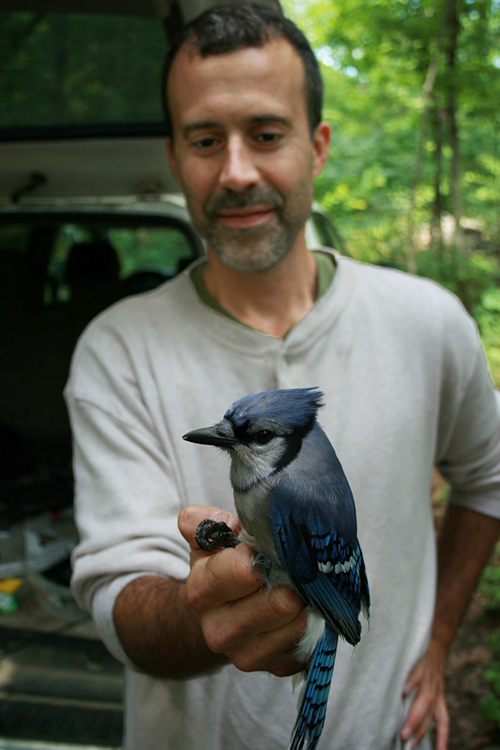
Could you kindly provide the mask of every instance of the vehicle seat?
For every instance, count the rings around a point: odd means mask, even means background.
[[[0,254],[0,311],[9,312],[23,309],[25,305],[26,295],[26,286],[28,282],[26,258],[24,253],[12,251],[2,251]]]
[[[120,265],[117,253],[111,244],[104,240],[97,240],[92,242],[75,243],[70,251],[66,265],[65,274],[66,282],[71,289],[71,300],[70,307],[72,315],[77,318],[81,329],[94,317],[107,307],[119,299],[120,295],[119,277]]]

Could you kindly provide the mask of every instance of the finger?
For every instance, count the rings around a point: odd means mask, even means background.
[[[449,717],[445,695],[437,692],[428,690],[421,690],[421,701],[416,698],[412,708],[417,704],[414,715],[412,720],[410,711],[406,724],[401,733],[402,739],[412,739],[411,746],[412,750],[417,747],[427,734],[433,721],[435,721],[436,729],[436,750],[447,750],[449,734]],[[407,726],[412,727],[409,736],[405,730]],[[413,718],[415,721],[412,725]]]
[[[228,548],[212,553],[208,553],[193,550],[191,571],[187,581],[187,594],[189,603],[200,614],[251,595],[262,587],[263,580],[259,571],[253,563],[253,552],[247,545],[241,544],[234,548]]]
[[[449,737],[449,728],[450,722],[448,709],[446,700],[443,695],[437,704],[435,712],[436,732],[436,750],[447,750]]]
[[[286,677],[304,670],[304,664],[297,661],[296,654],[297,643],[304,629],[300,616],[299,618],[288,626],[277,631],[263,635],[248,643],[243,651],[235,653],[234,658],[229,657],[239,669],[246,672],[255,671],[265,671],[279,677]]]
[[[230,658],[241,671],[265,670],[280,676],[294,674],[305,666],[295,659],[296,647],[306,628],[307,616],[303,608],[303,604],[299,597],[288,589],[276,589],[272,592],[262,591],[219,610],[205,620],[203,630],[206,641],[210,648],[217,653],[223,653]]]
[[[248,596],[232,602],[214,611],[207,619],[207,627],[211,627],[221,640],[230,639],[237,648],[239,642],[246,641],[250,638],[263,638],[288,626],[298,618],[301,617],[296,626],[296,633],[290,632],[286,650],[300,639],[307,624],[307,617],[302,600],[290,589],[283,587],[278,587],[270,591],[261,587],[257,591]]]
[[[264,668],[258,671],[265,671],[274,675],[277,677],[288,677],[304,671],[305,665],[297,660],[295,655],[297,644],[295,642],[289,650],[279,654],[274,654],[272,659],[269,660]]]
[[[429,727],[433,717],[433,701],[435,696],[434,692],[427,689],[420,689],[417,693],[400,734],[403,741],[406,741],[412,738],[412,747],[415,747],[418,743],[425,735]]]
[[[424,669],[424,665],[422,661],[419,661],[413,669],[408,677],[403,689],[403,694],[406,698],[420,683],[423,675]]]
[[[430,729],[433,719],[433,714],[431,710],[429,713],[427,713],[421,723],[416,729],[412,736],[411,750],[415,750],[427,734]]]
[[[304,633],[307,623],[307,615],[303,609],[299,614],[284,627],[262,634],[259,639],[261,652],[264,662],[263,669],[279,677],[289,676],[303,670],[305,666],[304,662],[299,662],[296,656],[297,646]]]
[[[195,532],[200,522],[208,518],[210,519],[224,522],[237,534],[240,530],[239,518],[233,513],[214,507],[202,505],[191,505],[184,508],[180,513],[178,519],[178,526],[181,533],[193,549],[199,549],[195,541]]]

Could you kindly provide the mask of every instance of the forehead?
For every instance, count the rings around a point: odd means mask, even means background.
[[[272,111],[283,116],[307,118],[305,87],[305,72],[302,60],[291,44],[284,38],[274,38],[263,46],[243,48],[232,52],[202,57],[186,45],[180,50],[172,65],[168,81],[168,100],[174,126],[184,125],[191,120],[210,117],[255,116],[263,112]]]

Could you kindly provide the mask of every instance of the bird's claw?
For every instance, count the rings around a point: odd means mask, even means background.
[[[204,519],[198,526],[195,533],[195,540],[200,549],[206,551],[210,551],[218,547],[235,548],[240,542],[237,536],[225,522],[219,522],[209,519]]]

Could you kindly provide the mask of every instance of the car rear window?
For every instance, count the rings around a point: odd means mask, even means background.
[[[100,304],[103,308],[117,298],[150,290],[177,274],[200,255],[200,248],[191,230],[184,222],[155,217],[120,217],[105,215],[60,216],[47,214],[29,214],[11,220],[5,215],[0,224],[0,310],[47,309],[72,302],[76,305],[75,289],[85,285],[91,298],[100,289],[111,293],[109,300],[103,293]]]
[[[116,257],[116,273],[125,294],[146,291],[156,286],[163,281],[174,276],[196,257],[190,236],[182,229],[174,226],[122,225],[109,226],[96,224],[70,222],[63,223],[58,227],[47,268],[47,282],[45,290],[45,304],[67,302],[72,297],[72,285],[68,277],[68,265],[72,262],[75,252],[82,251],[82,260],[79,266],[79,275],[85,274],[93,261],[85,260],[85,251],[88,259],[100,241],[101,252],[112,254]],[[102,260],[101,269],[95,268],[95,278],[106,276],[106,261]],[[96,258],[100,257],[98,248]]]
[[[122,16],[17,12],[13,13],[1,12],[0,17],[0,136],[2,130],[23,127],[59,127],[104,124],[161,123],[160,71],[166,43],[160,19]]]

